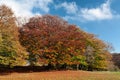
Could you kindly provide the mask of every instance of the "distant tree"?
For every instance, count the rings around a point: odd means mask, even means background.
[[[16,22],[15,22],[16,20],[14,15],[13,14],[12,10],[6,6],[5,5],[1,5],[0,8],[0,65],[8,66],[12,67],[14,66],[25,65],[26,63],[25,58],[26,60],[26,53],[25,49],[21,46],[19,42],[19,38],[18,36],[19,34],[17,25],[16,27]]]
[[[112,53],[112,60],[115,66],[119,67],[120,69],[120,53]]]

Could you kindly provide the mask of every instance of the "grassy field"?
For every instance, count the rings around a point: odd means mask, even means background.
[[[5,74],[5,73],[0,75],[0,80],[120,80],[120,72],[94,72],[80,71],[52,71],[48,72],[35,72],[31,73],[33,72],[29,73],[15,73]]]

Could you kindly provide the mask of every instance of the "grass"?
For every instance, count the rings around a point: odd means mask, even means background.
[[[80,71],[52,71],[50,72],[35,72],[31,73],[33,72],[29,73],[17,73],[3,74],[0,75],[0,80],[120,80],[120,72],[94,72]]]

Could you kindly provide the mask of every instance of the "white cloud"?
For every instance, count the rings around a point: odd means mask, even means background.
[[[67,13],[70,12],[75,14],[71,16],[70,14],[69,16],[69,14],[64,17],[64,19],[69,20],[69,19],[73,20],[86,21],[86,20],[89,21],[100,20],[113,19],[111,18],[115,17],[113,13],[112,12],[111,8],[110,7],[110,2],[112,1],[108,0],[107,1],[96,8],[89,8],[91,9],[85,8],[79,8],[78,10],[78,6],[74,3],[74,5],[75,6],[73,10],[72,9],[68,9],[68,8],[64,6],[64,8],[65,8]],[[62,4],[67,4],[65,5],[69,7],[70,5],[71,4],[74,2],[71,3],[66,3],[61,4],[62,7],[64,5]]]
[[[39,14],[40,16],[40,13],[33,13],[32,10],[35,6],[36,7],[45,12],[49,12],[49,7],[47,6],[51,3],[53,3],[53,0],[0,0],[0,5],[4,4],[11,8],[14,12],[17,17],[22,16],[22,17],[25,16],[25,17],[28,16],[32,16],[36,14]]]
[[[53,3],[53,0],[33,0],[33,1],[35,1],[36,3],[35,5],[36,5],[36,7],[39,7],[42,10],[46,12],[49,12],[49,10],[50,8],[48,6],[50,3]],[[28,0],[29,2],[30,0]],[[32,0],[31,1],[32,1]]]
[[[81,14],[84,19],[89,20],[101,20],[108,19],[112,19],[113,15],[111,9],[110,8],[110,4],[109,0],[107,2],[102,4],[100,7],[96,8],[89,9],[85,8],[86,9],[81,9]]]
[[[79,8],[79,6],[75,3],[77,2],[64,2],[61,4],[55,5],[57,6],[53,5],[56,9],[62,8],[66,11],[67,15],[64,18],[68,20],[70,19],[71,20],[76,20],[83,21],[87,20],[90,21],[98,20],[113,19],[111,18],[115,17],[110,7],[110,2],[112,1],[108,0],[107,1],[96,8],[89,8],[91,9],[85,8]],[[10,7],[10,9],[11,7],[17,17],[21,16],[24,17],[29,16],[27,17],[32,16],[36,15],[34,14],[41,15],[41,13],[39,12],[34,13],[32,12],[33,8],[35,9],[34,7],[41,9],[39,10],[46,12],[44,13],[48,13],[50,10],[49,4],[53,3],[53,0],[0,0],[0,5],[3,4],[4,4]]]
[[[65,2],[61,4],[56,6],[56,8],[64,8],[68,14],[75,14],[78,10],[78,8],[75,2],[71,2],[69,3]]]

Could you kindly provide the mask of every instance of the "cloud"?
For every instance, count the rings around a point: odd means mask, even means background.
[[[65,10],[66,11],[65,15],[67,15],[63,17],[64,19],[69,20],[87,21],[103,20],[110,19],[114,18],[115,16],[112,11],[110,7],[111,0],[107,0],[107,1],[96,8],[79,8],[81,7],[77,5],[76,2],[64,2],[60,4],[56,5],[55,5],[53,0],[30,0],[32,1],[28,0],[0,0],[0,5],[4,4],[11,8],[12,8],[12,9],[17,17],[21,17],[19,16],[26,17],[33,16],[37,14],[37,15],[41,15],[41,11],[47,13],[49,13],[50,9],[50,6],[52,6],[56,8],[57,9],[61,8]],[[37,9],[36,8],[41,10],[39,11],[35,11],[34,14],[32,10],[35,9]],[[54,5],[49,5],[52,4]],[[120,15],[115,15],[118,16]]]
[[[64,19],[69,20],[69,19],[72,20],[86,21],[90,21],[101,20],[112,19],[114,16],[114,14],[113,14],[111,9],[110,6],[111,1],[109,0],[107,0],[107,1],[96,8],[77,8],[80,6],[77,6],[75,2],[69,3],[66,3],[66,2],[61,4],[62,7],[64,5],[62,4],[66,5],[63,7],[65,8],[67,13],[70,12],[68,13],[73,13],[75,14],[71,16],[70,14],[69,16],[69,14],[63,17]],[[76,6],[72,9],[74,10],[67,8],[67,7],[71,6],[68,4],[71,4],[72,6]],[[74,3],[74,5],[73,4]]]
[[[32,9],[36,7],[37,8],[38,8],[43,11],[47,13],[47,11],[48,13],[50,9],[49,6],[50,3],[53,3],[53,0],[0,0],[0,5],[4,4],[11,8],[14,12],[17,17],[22,16],[22,17],[25,16],[25,17],[28,16],[32,16],[36,14],[42,15],[39,13],[41,12],[35,13],[34,12],[33,14]]]
[[[85,8],[86,9],[81,9],[81,15],[84,19],[89,20],[98,20],[111,19],[113,18],[113,16],[112,12],[110,8],[110,1],[109,0],[105,3],[103,3],[100,7],[96,8],[89,9]]]
[[[75,2],[71,2],[69,3],[65,2],[61,4],[56,6],[57,10],[59,8],[64,8],[68,14],[75,14],[78,10],[78,8]]]
[[[50,3],[53,3],[53,0],[32,0],[35,1],[36,5],[35,3],[36,7],[38,7],[42,10],[46,12],[49,12],[50,8],[48,7]],[[29,1],[30,0],[28,0],[28,1]]]

